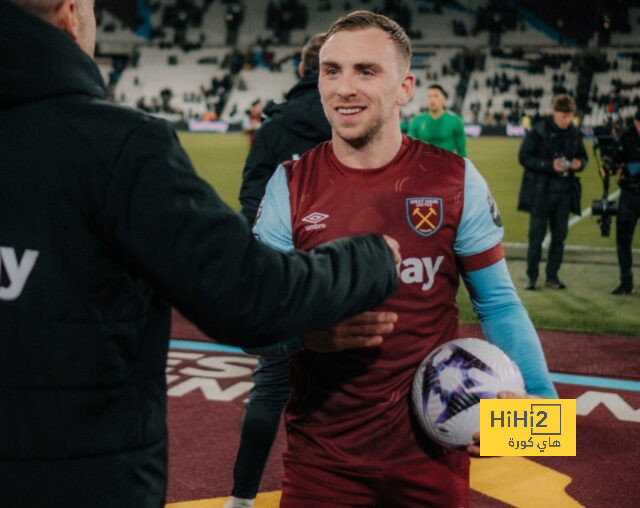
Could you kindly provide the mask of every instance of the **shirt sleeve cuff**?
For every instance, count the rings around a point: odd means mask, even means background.
[[[462,270],[466,272],[475,271],[486,267],[492,265],[505,257],[502,243],[498,243],[494,247],[482,252],[468,256],[460,257],[459,259]]]

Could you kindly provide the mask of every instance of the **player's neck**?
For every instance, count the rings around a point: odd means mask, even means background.
[[[399,127],[388,133],[382,133],[382,130],[364,146],[354,146],[334,134],[332,138],[333,151],[335,155],[341,163],[350,168],[365,170],[379,168],[391,162],[402,146],[402,134]]]
[[[438,119],[439,118],[444,114],[445,110],[446,109],[441,109],[443,110],[435,111],[429,111],[429,115],[434,119]]]

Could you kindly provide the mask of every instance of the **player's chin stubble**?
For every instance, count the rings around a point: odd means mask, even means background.
[[[369,144],[374,141],[377,135],[380,131],[382,126],[382,122],[381,119],[376,119],[369,128],[364,131],[361,135],[353,137],[348,137],[340,136],[346,143],[355,149],[361,149]]]

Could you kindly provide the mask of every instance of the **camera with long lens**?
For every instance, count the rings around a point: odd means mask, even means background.
[[[624,151],[613,124],[609,122],[609,125],[596,127],[594,130],[594,136],[593,149],[596,160],[604,173],[603,180],[603,195],[601,199],[592,200],[591,211],[592,215],[599,217],[597,221],[600,227],[601,236],[606,237],[610,236],[610,231],[612,219],[617,213],[617,202],[613,200],[608,199],[609,191],[609,178],[617,172],[618,168],[624,167]]]
[[[600,227],[601,236],[606,237],[610,236],[610,231],[612,219],[613,216],[617,215],[617,211],[618,205],[617,201],[607,199],[605,196],[602,199],[592,200],[591,210],[592,215],[599,216],[597,222]]]

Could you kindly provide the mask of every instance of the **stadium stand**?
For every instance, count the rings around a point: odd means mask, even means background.
[[[144,38],[136,34],[128,28],[119,20],[108,11],[101,10],[97,19],[97,39],[101,44],[118,43],[124,43],[132,48],[137,45],[146,43]]]
[[[229,122],[238,121],[255,100],[260,100],[263,104],[270,100],[279,101],[284,100],[284,93],[295,84],[297,80],[292,69],[286,71],[279,71],[273,72],[267,69],[261,68],[254,68],[256,69],[242,71],[239,76],[247,85],[242,90],[238,87],[234,88],[228,100],[228,105],[223,114],[222,119]]]
[[[639,41],[638,35],[640,34],[640,7],[629,8],[627,20],[629,24],[629,31],[625,32],[614,32],[611,37],[611,45],[634,45],[638,47]]]
[[[144,103],[150,106],[155,100],[160,104],[162,90],[170,90],[172,97],[164,113],[181,114],[188,118],[204,114],[208,106],[203,89],[211,88],[213,79],[223,80],[226,71],[220,66],[228,52],[225,48],[210,48],[185,52],[179,49],[165,49],[157,47],[141,47],[138,54],[137,65],[129,67],[122,72],[114,93],[118,101],[131,106],[135,106]]]
[[[146,39],[133,32],[103,8],[99,13],[98,39],[101,70],[115,100],[183,120],[211,117],[233,124],[240,122],[246,109],[256,101],[280,100],[294,81],[299,48],[310,35],[324,30],[338,16],[358,8],[376,9],[393,17],[406,27],[414,46],[413,71],[417,77],[415,95],[403,112],[407,118],[424,108],[426,87],[436,81],[449,92],[448,107],[461,114],[465,122],[484,125],[525,124],[549,112],[552,94],[566,91],[576,97],[584,127],[600,125],[613,110],[627,116],[640,101],[640,7],[627,8],[624,23],[618,13],[611,16],[599,0],[585,21],[589,30],[579,33],[565,28],[574,2],[545,10],[529,0],[510,2],[495,0],[440,1],[332,0],[180,0],[154,0],[150,5],[150,33]],[[116,55],[110,68],[108,55]],[[615,4],[626,5],[629,1],[619,0]]]
[[[472,72],[470,78],[471,83],[463,104],[463,117],[466,123],[501,124],[506,122],[519,124],[524,114],[532,117],[549,114],[551,109],[551,99],[554,94],[576,89],[577,78],[571,67],[573,63],[573,50],[555,49],[541,51],[526,51],[519,49],[508,51],[491,51],[486,57],[484,69]]]
[[[461,54],[460,48],[415,48],[412,64],[412,69],[416,77],[416,85],[412,99],[403,111],[403,115],[410,116],[419,113],[425,106],[427,89],[430,84],[437,82],[448,92],[449,96],[447,107],[454,107],[456,96],[456,87],[461,78],[453,69],[452,62],[456,56]]]
[[[627,49],[609,49],[602,54],[606,57],[604,69],[600,72],[594,72],[592,84],[590,88],[590,108],[584,119],[584,124],[592,126],[602,124],[611,112],[617,112],[623,117],[631,116],[640,104],[640,49],[633,50]]]

